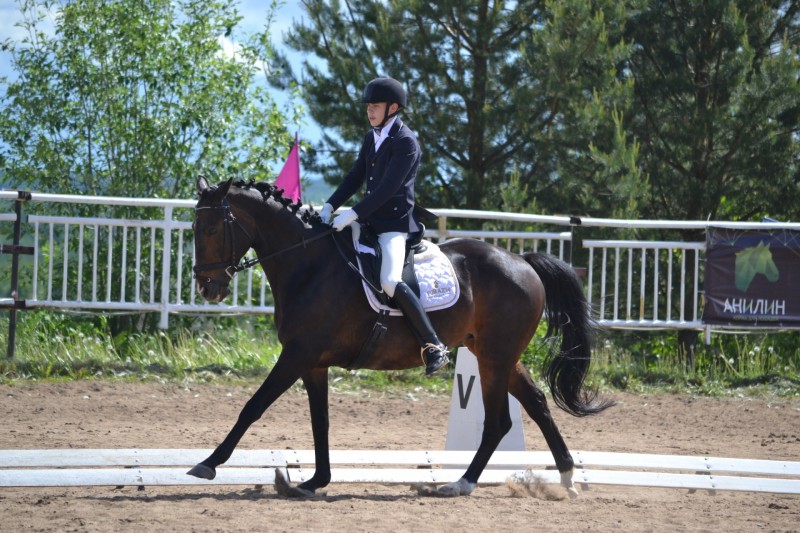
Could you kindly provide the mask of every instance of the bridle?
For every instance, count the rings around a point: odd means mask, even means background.
[[[223,269],[230,279],[234,278],[235,274],[257,265],[262,261],[301,247],[306,248],[309,243],[334,234],[336,230],[332,228],[309,238],[302,237],[300,242],[267,255],[236,262],[236,235],[232,225],[236,223],[252,242],[252,237],[243,225],[233,216],[227,198],[224,198],[219,206],[211,206],[195,207],[196,211],[208,209],[223,209],[225,229],[223,248],[226,240],[230,238],[232,244],[231,251],[231,259],[227,261],[197,265],[193,266],[194,278],[203,283],[214,283],[218,286],[220,282],[209,276],[199,276],[200,273],[212,270]],[[346,255],[338,241],[334,236],[333,240],[342,259],[357,275],[377,293],[383,293],[382,289],[374,285]]]
[[[226,261],[196,265],[193,268],[195,278],[202,282],[210,283],[215,280],[209,276],[199,276],[200,273],[219,269],[223,269],[231,280],[236,273],[253,265],[242,266],[248,262],[238,264],[235,256],[236,252],[236,233],[232,225],[236,223],[249,239],[253,239],[243,225],[232,214],[227,198],[224,198],[220,206],[204,206],[195,208],[196,212],[208,209],[222,209],[224,226],[223,249],[227,240],[231,240],[231,260]]]
[[[220,206],[209,206],[195,207],[196,211],[208,209],[222,209],[225,231],[223,245],[224,250],[225,241],[231,240],[231,259],[227,261],[197,265],[193,266],[194,277],[201,282],[210,283],[217,281],[209,276],[200,276],[201,273],[213,270],[223,269],[231,280],[238,273],[254,266],[265,260],[294,249],[301,247],[305,248],[309,243],[332,234],[336,230],[332,228],[309,238],[302,237],[300,242],[278,251],[266,255],[237,262],[236,257],[236,233],[233,227],[234,222],[244,232],[248,239],[252,241],[252,237],[240,221],[233,216],[227,198],[224,198]]]

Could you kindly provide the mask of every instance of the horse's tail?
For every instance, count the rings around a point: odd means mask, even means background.
[[[584,294],[581,282],[570,265],[552,255],[537,253],[529,253],[522,256],[534,269],[543,283],[545,292],[545,307],[548,326],[546,337],[561,335],[561,346],[550,350],[546,360],[543,375],[550,389],[555,403],[564,410],[575,416],[585,416],[598,413],[613,405],[613,401],[599,399],[597,391],[584,389],[583,385],[590,366],[591,354],[591,347],[596,325],[590,314],[589,305]]]

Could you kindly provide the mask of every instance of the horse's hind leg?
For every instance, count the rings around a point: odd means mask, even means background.
[[[285,349],[275,366],[261,386],[245,405],[241,412],[237,421],[224,440],[209,457],[188,471],[187,474],[204,479],[214,479],[216,473],[215,468],[229,459],[237,445],[249,427],[263,415],[267,408],[291,386],[300,376],[300,372],[293,362],[285,357]]]
[[[512,425],[507,398],[507,385],[504,378],[500,376],[496,368],[490,368],[479,361],[479,367],[484,407],[484,427],[480,444],[476,453],[462,478],[455,482],[439,487],[437,494],[441,496],[459,496],[468,495],[475,489],[480,476],[503,437],[510,431]]]
[[[574,465],[574,461],[551,415],[545,395],[535,384],[526,369],[518,362],[509,379],[509,391],[520,403],[528,414],[538,425],[552,453],[561,476],[561,483],[567,490],[571,498],[575,498],[578,494],[572,482],[572,476]]]

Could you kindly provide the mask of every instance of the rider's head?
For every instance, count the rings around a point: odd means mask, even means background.
[[[379,77],[374,79],[368,83],[362,95],[361,102],[368,104],[367,111],[370,123],[373,128],[381,128],[403,108],[407,106],[407,100],[406,93],[401,83],[393,78],[383,77]]]

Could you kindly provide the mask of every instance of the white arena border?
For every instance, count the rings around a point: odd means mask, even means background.
[[[186,475],[187,469],[206,458],[213,450],[191,449],[49,449],[45,450],[0,450],[0,487],[155,486],[216,485],[265,485],[274,483],[275,469],[280,468],[292,483],[300,483],[310,478],[314,471],[314,450],[237,450],[226,464],[217,468],[217,478],[210,482]],[[720,490],[796,494],[800,494],[800,462],[725,458],[581,451],[572,451],[576,463],[574,481],[585,489],[592,485],[617,485],[716,491]],[[332,483],[368,483],[391,484],[446,483],[458,480],[475,453],[469,451],[331,450]],[[508,479],[521,481],[537,479],[544,483],[559,484],[560,478],[549,452],[519,452],[499,451],[494,454],[478,484],[504,484]]]

